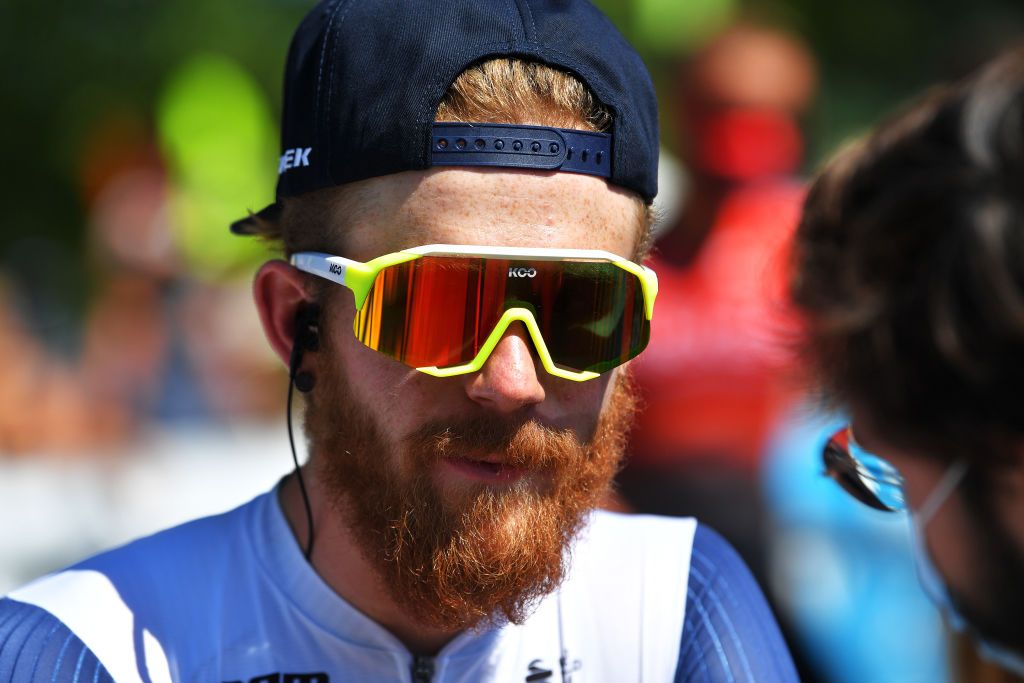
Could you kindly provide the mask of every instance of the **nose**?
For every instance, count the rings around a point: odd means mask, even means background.
[[[537,360],[533,352],[533,343],[524,325],[518,321],[511,324],[484,364],[480,371],[469,376],[466,387],[467,395],[475,402],[497,412],[508,413],[542,402],[545,397],[545,391],[540,379]]]

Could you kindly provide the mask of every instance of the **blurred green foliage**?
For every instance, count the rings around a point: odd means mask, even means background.
[[[157,109],[170,80],[198,54],[215,54],[242,66],[249,73],[260,100],[275,122],[279,110],[281,73],[291,31],[311,5],[307,2],[259,0],[234,1],[216,0],[96,0],[91,2],[4,0],[0,2],[0,135],[6,161],[2,186],[4,215],[0,239],[0,266],[11,264],[10,250],[23,240],[66,245],[72,253],[83,253],[86,235],[83,171],[90,135],[108,119],[140,121],[146,135],[155,142]],[[250,149],[240,163],[261,165],[274,179],[277,134],[274,129],[271,148]],[[243,216],[246,208],[259,209],[272,198],[272,186],[261,180],[261,196],[248,198],[251,204],[234,206],[233,218]],[[236,108],[224,111],[225,116],[237,115]],[[240,199],[235,192],[226,199]]]
[[[234,62],[213,54],[202,54],[193,57],[172,76],[159,102],[157,125],[162,150],[173,180],[170,227],[189,271],[213,279],[238,273],[244,267],[266,260],[270,253],[262,241],[238,238],[225,229],[232,221],[242,217],[246,207],[262,208],[274,196],[275,166],[267,161],[276,157],[277,128],[265,97],[250,75]]]
[[[92,132],[109,120],[134,121],[154,141],[161,140],[158,123],[162,116],[168,127],[160,143],[185,191],[184,214],[202,213],[207,224],[259,208],[270,199],[276,153],[267,143],[267,120],[277,121],[283,63],[291,32],[312,3],[296,0],[95,0],[91,2],[0,0],[0,132],[4,152],[3,227],[0,231],[0,269],[18,260],[18,244],[30,239],[64,246],[69,254],[84,254],[86,228],[84,158]],[[821,60],[821,95],[807,122],[812,164],[848,136],[869,126],[887,111],[934,80],[958,75],[1024,33],[1024,3],[1020,0],[812,0],[596,0],[639,48],[653,72],[665,106],[671,107],[672,74],[682,56],[730,17],[748,17],[778,25],[804,37]],[[174,88],[199,54],[228,69],[244,69],[227,78],[233,85],[211,95],[208,103],[190,113],[173,101]],[[210,127],[207,135],[219,139],[203,152],[181,145],[180,128],[199,125],[190,116],[223,114],[220,126],[237,127],[228,140],[224,128]],[[235,258],[219,236],[204,257],[201,236],[184,239],[192,262],[217,270],[206,258]],[[187,163],[197,154],[204,154],[198,165],[227,174],[212,179]],[[230,163],[211,158],[222,153],[246,167],[233,176]],[[86,273],[80,258],[68,261],[68,268]],[[72,299],[84,290],[80,287],[66,293]]]
[[[680,54],[698,45],[724,27],[738,12],[738,0],[635,0],[632,10],[635,24],[636,42],[642,44],[647,50],[671,54]]]
[[[664,129],[672,106],[673,74],[686,53],[708,38],[724,19],[745,19],[779,28],[805,39],[820,63],[819,96],[805,123],[809,146],[808,165],[809,171],[846,139],[865,131],[895,108],[936,81],[961,77],[1008,45],[1024,42],[1024,0],[771,0],[594,0],[636,45],[650,67],[662,104],[663,137],[671,142],[673,132]],[[680,38],[676,43],[665,39],[674,33]]]

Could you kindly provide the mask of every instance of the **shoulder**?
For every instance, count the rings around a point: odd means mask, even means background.
[[[146,610],[165,601],[180,609],[182,594],[196,595],[219,579],[231,568],[232,558],[238,558],[240,547],[246,543],[247,523],[252,508],[262,497],[224,514],[198,519],[148,536],[86,559],[66,569],[41,578],[11,593],[10,598],[42,607],[60,616],[57,610],[109,610],[115,602],[130,606],[133,611]]]
[[[738,553],[719,534],[693,519],[597,512],[572,551],[572,575],[566,601],[575,603],[576,591],[586,590],[593,606],[581,612],[590,615],[593,642],[616,642],[616,660],[632,652],[650,680],[791,682],[799,680],[776,621],[758,585]],[[617,664],[611,660],[602,663],[607,668]]]
[[[571,558],[571,576],[597,591],[613,590],[620,600],[629,602],[641,610],[646,608],[645,602],[657,594],[656,600],[663,601],[659,612],[664,612],[664,606],[678,601],[681,615],[697,522],[691,518],[674,518],[646,515],[631,515],[597,510],[573,547]]]
[[[84,683],[89,682],[106,683],[114,680],[88,647],[57,618],[39,607],[9,599],[0,599],[0,683]]]
[[[797,673],[776,621],[761,591],[746,565],[729,543],[709,527],[698,525],[694,536],[688,581],[685,615],[676,681],[798,681]]]
[[[590,552],[622,554],[624,550],[640,553],[644,557],[656,557],[668,554],[682,554],[688,557],[698,522],[692,518],[681,518],[647,515],[622,514],[598,509],[592,515],[590,521],[580,536],[580,547]]]
[[[209,564],[218,561],[220,557],[231,553],[238,544],[244,542],[247,528],[256,508],[262,505],[268,494],[264,494],[243,505],[225,513],[196,519],[133,541],[125,545],[94,556],[74,565],[71,569],[89,569],[113,573],[130,570],[133,575],[155,578],[164,573],[195,573],[209,568]],[[203,562],[196,562],[196,557],[201,557]]]
[[[694,519],[639,515],[628,515],[599,511],[594,513],[572,548],[568,578],[560,591],[563,610],[568,621],[566,629],[569,648],[580,655],[586,667],[601,671],[607,680],[636,680],[638,670],[644,680],[670,680],[677,665],[687,592],[687,580],[693,539],[697,524]]]
[[[88,559],[62,571],[41,578],[9,594],[5,610],[23,620],[37,619],[43,631],[52,627],[82,642],[117,681],[149,680],[155,683],[170,678],[164,646],[182,642],[193,636],[197,642],[203,640],[203,629],[214,622],[214,606],[225,604],[225,585],[240,589],[250,583],[245,576],[258,570],[244,560],[247,528],[266,494],[228,513],[196,520],[155,534]]]

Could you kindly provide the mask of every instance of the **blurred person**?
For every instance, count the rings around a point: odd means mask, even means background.
[[[762,474],[766,508],[768,578],[773,606],[784,626],[803,680],[836,683],[937,683],[950,680],[950,661],[941,617],[919,587],[905,525],[897,518],[865,509],[836,487],[822,486],[821,450],[826,437],[848,418],[838,413],[817,411],[808,399],[794,407],[770,442]]]
[[[247,344],[260,324],[248,301],[247,286],[231,279],[204,280],[197,277],[195,266],[183,256],[179,242],[172,235],[177,217],[170,207],[175,179],[169,176],[165,162],[148,132],[135,121],[113,114],[90,134],[82,165],[82,192],[89,205],[90,245],[98,283],[87,312],[80,363],[81,375],[93,395],[122,405],[139,428],[155,424],[208,422],[237,418],[266,418],[272,415],[285,380],[270,351]]]
[[[857,499],[881,511],[910,511],[919,580],[955,630],[968,632],[982,656],[1020,676],[1024,673],[1024,403],[1019,398],[1024,372],[1024,203],[1024,48],[1014,49],[962,82],[936,89],[836,157],[813,183],[796,238],[792,298],[807,320],[800,342],[825,399],[849,411],[850,421],[828,441],[823,454],[826,471]]]
[[[92,396],[74,368],[62,362],[47,351],[26,329],[16,310],[7,284],[0,276],[0,357],[4,358],[3,370],[0,374],[0,456],[17,456],[44,452],[65,454],[81,452],[118,443],[130,429],[128,417],[118,404]]]
[[[280,241],[290,261],[268,261],[255,276],[254,293],[266,337],[289,371],[288,410],[294,388],[306,395],[305,427],[311,459],[271,491],[234,511],[165,531],[32,583],[0,602],[0,680],[417,681],[682,681],[697,677],[752,681],[794,681],[796,675],[771,613],[743,563],[722,539],[695,520],[621,516],[594,510],[613,477],[634,408],[624,364],[646,347],[658,281],[652,271],[634,262],[645,254],[657,168],[657,109],[652,85],[641,60],[603,15],[583,0],[523,2],[513,12],[498,2],[377,2],[318,4],[298,28],[287,61],[278,202],[232,226],[235,231]]]
[[[280,416],[280,397],[288,378],[271,349],[261,344],[252,344],[261,334],[260,321],[251,304],[251,287],[242,282],[193,282],[181,300],[178,311],[184,345],[184,357],[194,372],[205,403],[216,419],[228,421],[278,420]]]
[[[676,113],[674,121],[683,157],[691,174],[685,210],[676,227],[659,238],[658,254],[674,265],[688,265],[700,256],[701,247],[716,228],[716,218],[725,199],[747,186],[802,186],[794,176],[803,160],[804,145],[799,125],[800,118],[813,101],[817,90],[817,62],[809,47],[797,35],[769,26],[740,21],[722,31],[678,67],[675,86]]]
[[[208,414],[193,371],[184,358],[178,303],[185,288],[184,265],[171,237],[168,210],[168,180],[163,161],[150,134],[136,119],[113,113],[89,132],[80,169],[82,194],[88,206],[90,260],[96,272],[97,284],[86,313],[80,362],[82,376],[93,395],[122,405],[132,416],[136,429],[159,420],[197,419]]]
[[[646,354],[634,366],[644,405],[631,436],[629,461],[619,480],[627,502],[637,511],[696,516],[718,528],[760,575],[763,558],[763,514],[757,474],[766,441],[791,396],[784,378],[788,360],[782,334],[790,323],[784,304],[786,247],[798,220],[804,185],[794,176],[803,157],[798,118],[812,100],[816,86],[815,58],[798,38],[769,27],[739,22],[719,34],[680,67],[676,84],[678,112],[675,121],[689,175],[686,200],[677,223],[657,240],[651,265],[660,275],[659,310],[668,314],[652,322],[652,342]]]

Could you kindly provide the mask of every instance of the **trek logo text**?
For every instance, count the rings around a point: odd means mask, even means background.
[[[508,278],[534,278],[538,272],[533,268],[517,267],[510,267],[508,271]]]
[[[312,148],[308,147],[305,148],[294,148],[286,150],[280,157],[279,166],[279,175],[290,169],[300,167],[305,167],[310,165],[309,158]]]

